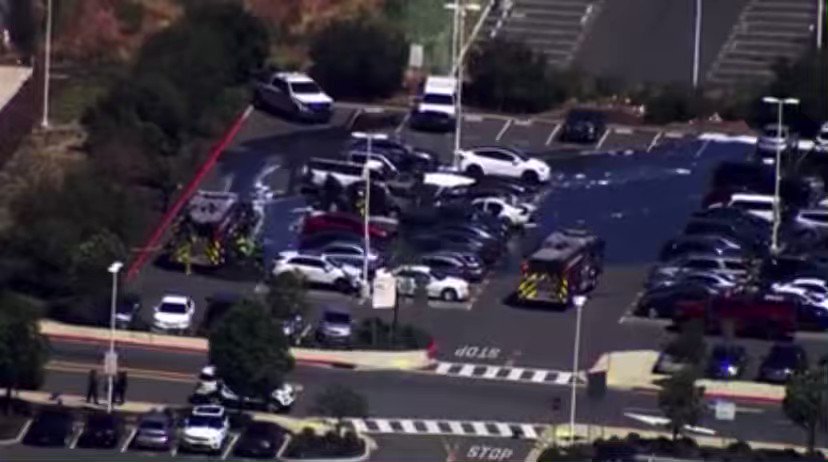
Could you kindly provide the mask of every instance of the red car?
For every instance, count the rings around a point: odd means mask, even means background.
[[[750,294],[738,293],[718,296],[705,301],[699,301],[679,302],[674,320],[677,324],[694,319],[703,320],[708,331],[720,332],[725,322],[731,322],[735,333],[749,333],[771,338],[785,337],[793,334],[797,328],[797,305],[789,299],[773,294]]]
[[[358,215],[354,214],[339,212],[323,212],[305,217],[302,228],[302,235],[306,236],[325,231],[332,231],[336,230],[350,232],[361,235],[364,233],[364,225],[363,218]],[[394,230],[376,223],[369,222],[368,230],[370,238],[382,239],[386,239],[393,236]]]

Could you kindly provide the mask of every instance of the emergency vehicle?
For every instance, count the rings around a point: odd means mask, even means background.
[[[590,292],[597,286],[598,278],[603,269],[604,249],[605,245],[603,240],[587,231],[578,229],[564,229],[553,233],[546,237],[540,248],[526,259],[521,266],[521,278],[516,293],[517,302],[537,302],[569,306],[573,296]]]
[[[262,222],[263,214],[261,207],[249,202],[240,200],[237,194],[229,192],[216,192],[198,191],[190,201],[173,228],[173,236],[168,245],[167,253],[170,262],[183,266],[187,272],[193,267],[217,268],[233,261],[255,258],[260,255],[261,249],[258,237]]]

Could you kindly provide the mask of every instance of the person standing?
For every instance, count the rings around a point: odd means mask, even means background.
[[[97,375],[97,371],[94,369],[90,369],[88,377],[88,384],[87,389],[86,402],[89,403],[99,404],[98,399],[98,392],[99,384]]]
[[[119,371],[117,376],[116,383],[117,385],[116,390],[117,392],[116,397],[117,395],[116,403],[121,405],[125,403],[125,397],[127,386],[127,371]]]

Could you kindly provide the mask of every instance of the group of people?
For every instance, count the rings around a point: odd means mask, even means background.
[[[125,402],[125,398],[127,387],[127,375],[126,371],[119,371],[114,378],[112,394],[112,398],[113,404],[122,404]],[[97,371],[94,368],[89,371],[86,399],[86,403],[90,403],[99,404],[99,391],[100,385]]]

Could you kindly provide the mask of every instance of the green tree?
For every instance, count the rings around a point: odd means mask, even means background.
[[[389,24],[375,17],[362,16],[358,18],[332,22],[313,39],[310,51],[310,56],[313,62],[311,73],[328,92],[337,97],[370,99],[387,97],[400,89],[407,58],[408,46],[403,33]]]
[[[669,85],[661,88],[653,95],[645,101],[646,107],[645,120],[651,123],[662,124],[673,122],[686,122],[699,116],[702,111],[703,101],[703,97],[692,90],[681,85]]]
[[[664,381],[658,395],[658,406],[669,420],[672,434],[674,441],[685,425],[694,425],[702,415],[703,409],[703,389],[694,385],[698,374],[696,368],[684,368]]]
[[[365,396],[346,386],[336,384],[329,386],[318,395],[315,398],[314,412],[336,419],[336,426],[337,434],[341,435],[344,427],[344,419],[348,417],[359,418],[367,416],[369,408],[367,400]]]
[[[38,26],[36,16],[34,10],[34,0],[11,0],[9,6],[8,19],[9,33],[12,42],[26,60],[35,54],[37,46],[37,35]]]
[[[270,278],[268,281],[268,291],[265,300],[272,316],[281,320],[290,318],[298,314],[304,316],[307,312],[309,308],[309,303],[307,299],[307,285],[304,279],[299,274],[291,272],[286,272]]]
[[[785,414],[793,423],[806,431],[807,445],[808,450],[811,454],[814,450],[817,428],[826,424],[825,402],[826,384],[826,376],[828,372],[824,365],[792,376],[786,386],[784,399],[782,403],[782,407]]]
[[[785,115],[787,123],[799,129],[815,128],[815,125],[828,119],[828,52],[828,48],[824,47],[820,53],[813,49],[795,62],[780,61],[774,66],[775,78],[763,94],[781,97],[794,97],[800,99],[800,106]],[[752,107],[753,122],[760,125],[768,122],[776,123],[776,107],[761,103],[757,96]]]
[[[704,325],[700,322],[693,321],[686,322],[679,326],[679,332],[665,348],[665,353],[669,354],[677,361],[687,363],[697,367],[701,365],[706,356],[706,345],[704,335]]]
[[[288,349],[288,343],[278,322],[273,319],[266,308],[257,302],[245,300],[233,307],[220,321],[209,337],[209,357],[211,362],[217,369],[219,375],[233,391],[243,396],[251,396],[267,398],[274,389],[282,384],[285,376],[294,366],[294,361]]]
[[[23,300],[3,293],[0,297],[0,385],[6,388],[7,401],[11,398],[13,391],[21,388],[34,389],[39,387],[42,383],[44,375],[44,367],[48,357],[48,345],[46,340],[39,332],[37,311]]]
[[[556,79],[548,65],[545,56],[521,42],[515,42],[499,38],[488,41],[472,52],[469,58],[468,71],[469,81],[467,95],[472,103],[488,109],[513,112],[539,112],[550,108],[555,104],[562,102],[566,97],[566,82]]]

